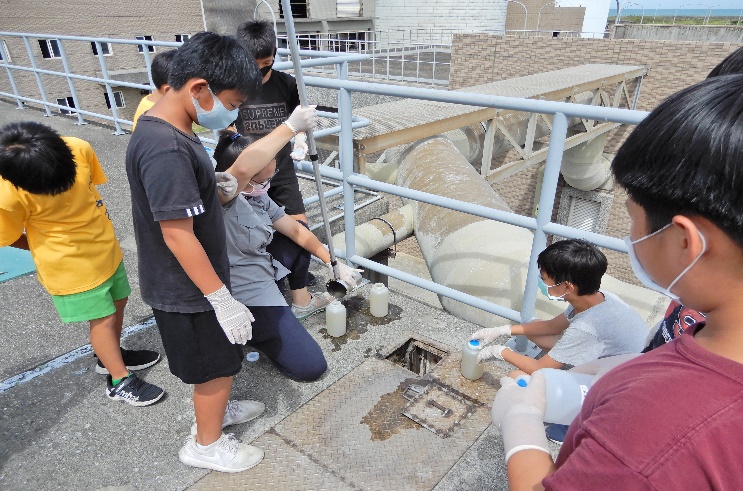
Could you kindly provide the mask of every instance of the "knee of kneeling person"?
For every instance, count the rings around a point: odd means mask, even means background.
[[[294,375],[295,380],[306,382],[312,382],[321,378],[327,369],[327,362],[324,356],[321,353],[319,356],[310,358],[302,363],[300,368]]]

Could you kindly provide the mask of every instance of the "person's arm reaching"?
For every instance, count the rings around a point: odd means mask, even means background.
[[[328,266],[331,260],[330,255],[327,249],[317,238],[314,234],[291,217],[286,215],[273,222],[273,227],[278,231],[312,254],[320,259]],[[344,263],[338,262],[337,266],[339,279],[344,280],[352,289],[356,284],[354,274],[363,270],[351,268]]]
[[[267,165],[286,144],[300,131],[307,131],[313,128],[316,115],[315,105],[307,107],[297,107],[285,122],[264,137],[245,148],[227,171],[238,180],[237,189],[243,190],[251,178]]]
[[[499,427],[502,436],[509,479],[509,489],[514,490],[525,490],[542,489],[541,481],[555,471],[544,430],[543,420],[546,403],[545,378],[539,371],[533,375],[526,387],[520,387],[511,377],[503,377],[492,406],[492,421]]]
[[[232,298],[222,281],[215,272],[207,255],[193,230],[193,218],[165,220],[159,222],[165,243],[177,260],[189,278],[211,303],[214,308],[219,322],[229,340],[234,344],[242,344],[251,339],[253,316],[247,308]]]

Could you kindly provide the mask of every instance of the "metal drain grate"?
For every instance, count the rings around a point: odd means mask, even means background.
[[[443,387],[437,384],[432,384],[427,387],[417,396],[408,403],[401,413],[435,434],[444,438],[449,437],[458,426],[475,411],[474,405]]]

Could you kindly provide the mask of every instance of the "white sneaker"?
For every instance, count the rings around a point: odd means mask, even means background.
[[[324,310],[328,304],[330,304],[334,299],[334,297],[328,293],[324,293],[320,295],[311,294],[311,298],[309,304],[306,306],[300,306],[292,303],[291,310],[298,320],[302,320],[316,313]]]
[[[244,423],[261,415],[265,409],[264,403],[258,401],[246,400],[241,401],[233,400],[229,400],[227,406],[222,424],[222,428],[232,425]],[[191,428],[191,435],[196,435],[197,431],[197,426],[195,422]]]
[[[202,450],[198,448],[194,436],[189,436],[179,452],[179,460],[189,466],[231,473],[244,471],[257,465],[264,458],[264,451],[254,446],[241,443],[235,438],[234,434],[223,434],[219,439]]]

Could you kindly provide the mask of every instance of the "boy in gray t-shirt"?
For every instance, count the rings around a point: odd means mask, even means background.
[[[571,239],[553,243],[539,254],[537,264],[540,270],[539,287],[543,294],[552,300],[561,300],[571,304],[564,313],[550,320],[536,321],[527,324],[480,329],[471,337],[490,344],[502,335],[523,335],[547,353],[538,360],[515,352],[503,345],[493,344],[482,349],[478,357],[479,362],[501,359],[514,365],[519,369],[508,373],[513,378],[544,368],[567,369],[602,357],[630,353],[639,353],[643,348],[648,329],[640,315],[612,293],[599,290],[601,279],[607,268],[607,260],[603,253],[591,243],[583,240]]]

